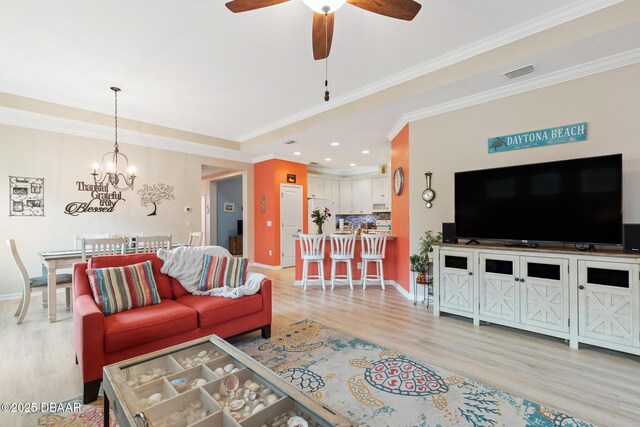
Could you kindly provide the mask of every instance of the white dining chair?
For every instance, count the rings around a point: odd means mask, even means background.
[[[325,235],[319,235],[299,234],[299,239],[301,251],[301,258],[303,261],[303,269],[302,280],[303,290],[306,291],[308,280],[320,280],[323,290],[325,289],[324,272],[324,259],[325,239]],[[309,275],[309,263],[317,263],[318,267],[318,275]]]
[[[82,248],[82,239],[102,239],[114,237],[118,237],[117,236],[113,236],[108,233],[103,233],[101,234],[90,234],[74,235],[74,249],[79,250],[83,249]]]
[[[386,245],[386,239],[387,235],[382,233],[376,234],[369,234],[363,233],[361,236],[361,246],[362,250],[361,254],[362,262],[362,272],[361,279],[363,290],[366,289],[366,284],[367,280],[379,280],[384,291],[385,287],[384,280],[383,261],[385,257]],[[372,262],[376,264],[376,274],[368,274],[368,264]]]
[[[156,252],[160,249],[165,249],[170,250],[171,246],[171,235],[158,235],[156,236],[145,236],[136,238],[136,253],[147,253]]]
[[[332,261],[331,268],[331,289],[334,289],[336,280],[348,280],[349,286],[353,291],[352,260],[354,259],[355,243],[355,234],[337,234],[333,233],[330,235],[331,243],[331,252],[330,256]],[[346,263],[346,275],[340,275],[336,274],[337,266],[340,263]]]
[[[31,293],[33,289],[38,289],[42,290],[43,308],[47,308],[48,277],[45,275],[38,277],[30,278],[24,264],[19,255],[16,247],[15,240],[11,238],[7,240],[7,245],[9,246],[11,254],[17,267],[23,283],[23,291],[22,298],[17,310],[14,315],[18,317],[17,324],[22,323],[30,305]],[[72,274],[58,274],[56,277],[56,289],[65,288],[66,294],[66,300],[67,308],[71,308],[71,298]]]
[[[187,246],[191,247],[196,246],[201,246],[201,242],[203,233],[200,231],[192,231],[190,233],[188,241]]]
[[[127,247],[129,248],[133,247],[134,244],[137,238],[144,236],[143,232],[129,232],[127,233],[111,233],[109,237],[112,238],[125,238],[127,242]]]
[[[93,257],[98,256],[115,255],[124,254],[125,252],[127,242],[126,238],[98,238],[94,239],[82,239],[82,262],[87,262],[87,255]]]

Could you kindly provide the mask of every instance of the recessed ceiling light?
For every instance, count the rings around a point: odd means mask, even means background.
[[[333,159],[329,158],[325,158],[324,160],[328,162],[329,162]]]
[[[333,142],[329,145],[334,146],[338,146],[341,144],[338,142]]]
[[[292,154],[298,156],[302,154],[301,152],[297,151]]]
[[[350,163],[349,166],[354,167],[357,165],[354,163]]]
[[[363,149],[362,154],[369,154],[370,152],[370,150],[364,150]]]

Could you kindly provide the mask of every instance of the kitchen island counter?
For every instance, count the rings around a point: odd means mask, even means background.
[[[385,285],[394,286],[396,282],[398,269],[403,268],[409,269],[409,265],[403,266],[399,266],[396,260],[396,251],[397,237],[390,234],[387,238],[385,254],[383,265],[385,281]],[[351,262],[354,286],[362,284],[360,280],[362,271],[361,266],[361,237],[356,235],[354,258]],[[330,289],[331,269],[331,249],[330,236],[326,234],[324,264],[325,284]],[[300,286],[302,278],[303,263],[301,256],[300,244],[296,242],[295,277],[295,284]],[[336,275],[342,275],[346,274],[346,265],[343,263],[338,263]],[[309,275],[317,275],[317,263],[311,263],[309,267]],[[367,286],[378,286],[380,282],[367,280]],[[375,271],[375,266],[370,263],[369,268],[370,274]],[[336,281],[336,286],[341,285],[349,284],[345,281]],[[320,283],[316,280],[309,283],[312,286]],[[294,237],[299,240],[298,236]]]

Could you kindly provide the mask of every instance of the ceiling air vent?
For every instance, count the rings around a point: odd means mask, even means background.
[[[319,163],[317,162],[310,162],[309,165],[314,166],[319,165]]]
[[[297,142],[293,140],[290,140],[282,142],[286,145],[290,145],[295,143]]]
[[[504,73],[504,76],[508,79],[512,79],[531,73],[535,71],[535,69],[533,65],[529,65],[524,67]]]

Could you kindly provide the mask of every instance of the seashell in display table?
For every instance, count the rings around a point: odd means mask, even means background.
[[[234,392],[238,389],[239,385],[239,380],[237,376],[233,375],[229,375],[229,376],[223,379],[220,385],[220,394],[224,396],[229,396],[229,392]]]
[[[290,418],[289,418],[287,422],[287,427],[308,427],[308,422],[303,418],[298,416],[294,416]]]

